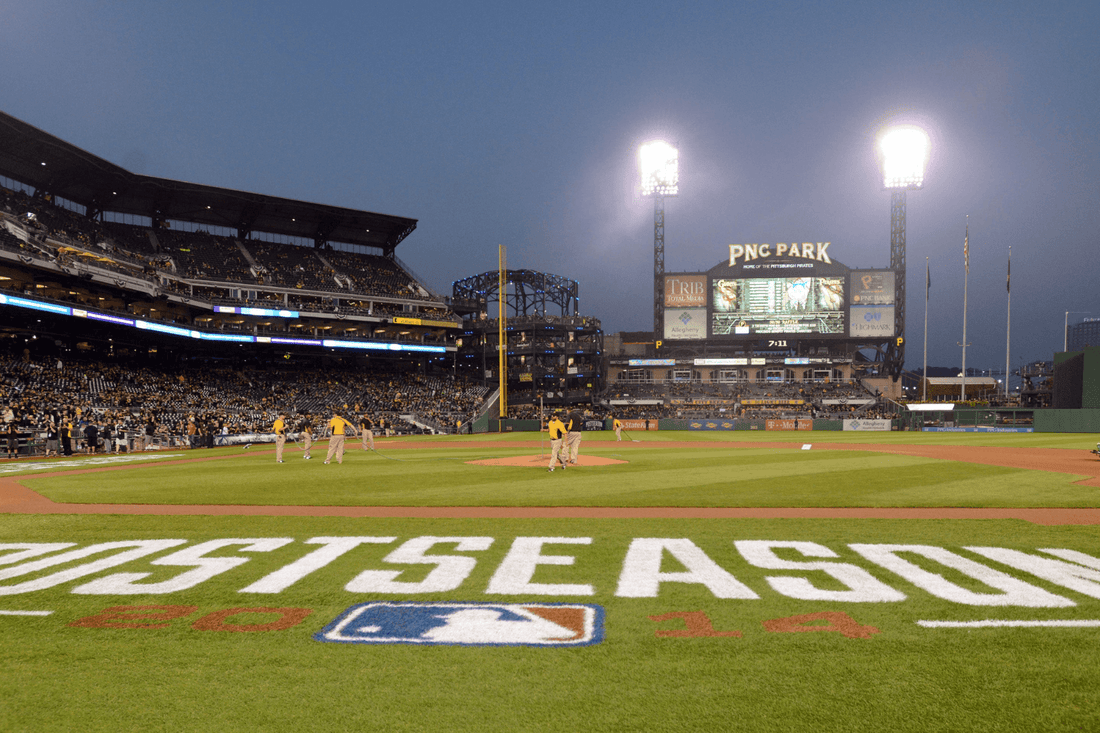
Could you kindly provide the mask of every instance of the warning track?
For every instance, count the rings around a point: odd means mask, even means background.
[[[1076,508],[962,508],[958,507],[892,508],[710,508],[660,507],[630,508],[600,507],[358,507],[223,505],[67,504],[54,502],[23,485],[20,478],[0,478],[0,514],[95,514],[180,516],[195,515],[408,518],[592,518],[621,519],[650,518],[766,518],[903,519],[1017,519],[1045,525],[1100,525],[1100,507]],[[814,451],[868,451],[1085,476],[1077,484],[1100,487],[1100,462],[1087,452],[1064,449],[860,444],[815,444]],[[629,459],[629,451],[665,448],[711,448],[715,450],[757,449],[798,449],[803,444],[786,442],[748,443],[665,442],[648,440],[620,448]],[[53,473],[60,475],[126,470],[145,464],[132,464]],[[415,441],[396,441],[385,450],[439,447],[439,443]],[[503,447],[497,441],[471,441],[454,444],[461,447],[481,450]],[[233,456],[216,456],[161,462],[157,465],[226,459]],[[532,441],[507,443],[507,448],[539,448],[542,443]],[[582,467],[589,462],[582,456]],[[529,460],[522,465],[537,465]]]

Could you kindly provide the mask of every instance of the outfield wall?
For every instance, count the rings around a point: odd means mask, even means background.
[[[1017,423],[1015,412],[1034,414],[1033,432],[1064,433],[1100,433],[1100,409],[1059,409],[1009,410],[989,408],[962,408],[942,414],[949,419],[954,418],[952,425],[924,426],[926,431],[955,432],[1029,432],[1033,429]],[[645,432],[647,422],[649,431],[667,430],[700,431],[752,431],[785,432],[863,430],[877,431],[902,429],[907,424],[910,429],[921,430],[913,415],[906,419],[889,421],[875,420],[839,420],[817,419],[782,420],[721,418],[717,419],[684,419],[668,418],[645,420],[623,420],[624,428],[629,432]],[[500,420],[485,419],[474,422],[474,432],[538,432],[540,428],[539,420],[504,419]],[[611,430],[611,420],[605,420],[602,426],[603,430]],[[590,423],[585,430],[601,429]],[[1021,415],[1019,423],[1027,423]],[[1011,413],[1011,419],[1005,419]]]
[[[816,431],[869,431],[880,432],[898,429],[898,422],[893,420],[770,419],[736,419],[730,418],[702,419],[662,418],[647,420],[622,420],[623,426],[627,432],[680,431],[735,431],[801,432]],[[487,421],[488,432],[539,432],[539,420],[505,419]],[[612,420],[588,421],[584,430],[612,430]],[[603,422],[599,426],[593,422]]]
[[[1100,433],[1100,409],[1046,409],[1034,411],[1034,432],[1079,433]]]

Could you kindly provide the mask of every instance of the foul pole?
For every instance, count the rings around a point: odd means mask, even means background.
[[[506,249],[505,245],[499,245],[498,256],[498,268],[499,272],[498,289],[498,368],[500,400],[500,418],[506,418],[508,409],[507,380],[507,355],[506,322],[507,280],[506,255]]]

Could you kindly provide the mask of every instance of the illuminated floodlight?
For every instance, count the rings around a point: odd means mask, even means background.
[[[891,129],[881,137],[879,145],[882,156],[884,187],[890,189],[902,188],[915,189],[922,187],[925,169],[929,155],[929,139],[924,130],[913,126],[906,126]]]
[[[674,196],[678,194],[678,150],[669,143],[662,141],[653,141],[640,146],[638,156],[642,195]]]

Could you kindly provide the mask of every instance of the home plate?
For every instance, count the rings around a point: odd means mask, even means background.
[[[545,455],[535,455],[473,460],[465,463],[475,465],[498,466],[511,466],[547,468],[549,463],[549,454]],[[595,456],[589,456],[581,454],[578,458],[578,467],[615,465],[628,463],[626,461]],[[555,461],[555,470],[561,470],[560,465]]]

